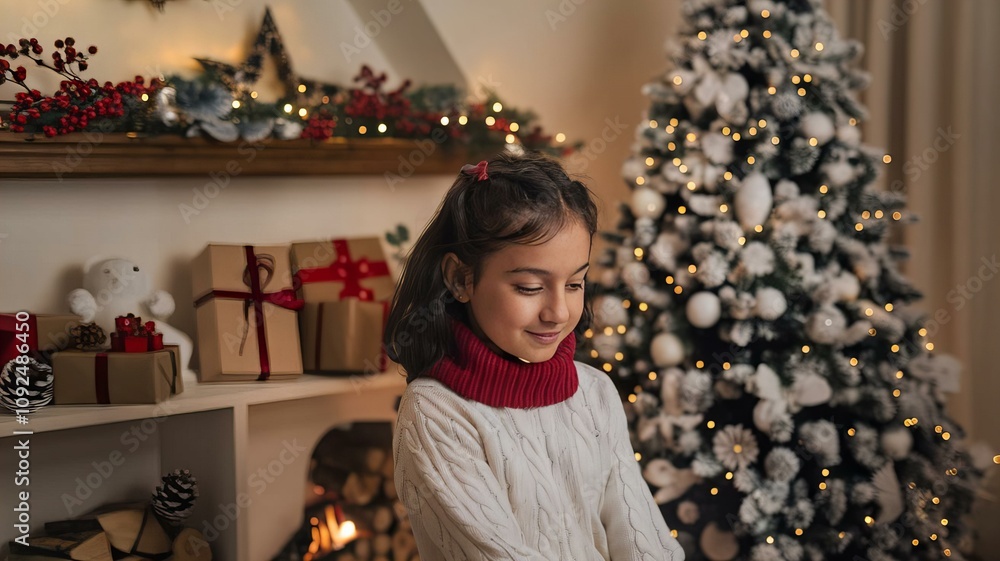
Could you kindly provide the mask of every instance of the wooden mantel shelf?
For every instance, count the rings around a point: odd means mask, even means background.
[[[405,177],[414,174],[453,174],[471,158],[465,148],[440,145],[429,139],[422,140],[381,138],[365,139],[331,139],[324,141],[270,139],[254,144],[243,141],[225,143],[203,138],[185,138],[167,135],[144,137],[128,134],[75,133],[53,138],[26,134],[0,133],[0,178],[70,179],[92,177],[135,177],[194,176],[226,172],[232,175],[258,176],[383,175],[388,172]]]

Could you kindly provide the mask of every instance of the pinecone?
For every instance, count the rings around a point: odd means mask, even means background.
[[[53,396],[53,376],[51,366],[39,362],[29,357],[27,364],[17,364],[16,359],[8,362],[0,373],[0,404],[13,413],[17,410],[35,411],[51,403]],[[19,367],[27,370],[26,376],[21,369],[21,378],[27,377],[27,385],[19,384],[17,380]],[[18,395],[19,388],[27,393],[23,395]]]
[[[155,513],[165,521],[174,525],[180,525],[191,513],[198,494],[196,480],[189,470],[178,470],[162,477],[162,484],[157,487],[152,498],[152,506]]]
[[[80,350],[92,350],[102,348],[107,340],[107,336],[103,329],[95,323],[81,324],[75,327],[70,330],[70,346],[75,349]]]

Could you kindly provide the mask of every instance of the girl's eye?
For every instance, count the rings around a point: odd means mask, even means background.
[[[575,283],[567,285],[571,290],[583,290],[584,288],[584,283],[582,282],[580,283]]]
[[[542,289],[541,287],[530,287],[516,286],[517,291],[522,294],[535,294],[539,293]]]

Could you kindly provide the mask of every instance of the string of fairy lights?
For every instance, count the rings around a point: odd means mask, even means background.
[[[689,179],[682,184],[688,191],[696,192],[703,187],[690,173],[691,169],[677,152],[679,141],[686,148],[698,143],[699,131],[681,131],[681,122],[676,118],[671,118],[661,126],[668,135],[680,133],[680,137],[666,142],[667,156],[663,158],[649,156],[643,161],[648,170],[658,170],[663,165],[672,165]],[[734,142],[754,138],[768,138],[769,124],[765,118],[747,120],[749,125],[738,130],[730,125],[722,126],[718,131]],[[887,221],[897,222],[905,218],[902,212],[879,209],[863,210],[857,217],[854,228],[859,233],[872,226]],[[810,73],[795,73],[788,78],[798,97],[809,96],[810,87],[819,83],[819,79]],[[927,535],[927,541],[941,544],[943,556],[950,557],[952,552],[944,530]],[[619,351],[602,364],[602,369],[610,374],[625,358],[624,353]],[[895,399],[901,398],[906,374],[902,368],[895,372],[896,383],[891,394]],[[917,332],[919,339],[918,347],[930,352],[934,350],[934,343],[928,340],[928,330],[922,326]],[[667,275],[663,281],[678,296],[687,288],[673,275]],[[629,329],[625,324],[603,327],[603,335],[625,335]],[[935,435],[945,441],[951,441],[952,434],[941,424],[932,427]],[[822,468],[819,473],[824,479],[817,484],[821,493],[829,488],[830,469]],[[943,503],[940,497],[925,490],[918,490],[916,482],[909,482],[907,486],[910,490],[931,493],[930,504],[939,506]],[[738,237],[738,244],[742,246],[747,242],[747,236],[764,233],[764,225],[758,224],[752,228],[753,232]],[[889,343],[886,350],[893,355],[900,353],[902,341],[907,337],[905,332],[900,336],[903,340]],[[736,44],[750,38],[750,30],[742,29],[731,38]],[[818,186],[817,192],[821,200],[831,193],[831,185],[824,183]],[[635,403],[644,388],[637,384],[628,396],[629,403]],[[921,426],[917,417],[903,419],[902,423],[906,428],[915,429]],[[772,146],[779,146],[784,139],[775,131],[768,140]],[[643,261],[646,251],[641,247],[634,247],[633,254],[636,261]],[[807,55],[794,47],[787,53],[792,60],[799,59]],[[943,471],[947,477],[958,477],[959,467],[949,466]],[[634,178],[634,185],[643,186],[650,180],[644,173]],[[684,84],[684,76],[675,73],[669,80],[676,86]],[[864,367],[858,357],[851,357],[848,364],[857,370]],[[639,312],[648,312],[651,308],[649,304],[640,301],[634,305]],[[754,166],[759,161],[753,153],[745,157],[746,166]],[[726,215],[732,208],[724,202],[719,204],[719,214]],[[863,521],[866,526],[874,526],[877,522],[873,516],[865,515]],[[775,34],[766,28],[761,33],[762,40],[769,41]],[[769,95],[778,95],[779,85],[771,84],[766,88]],[[812,47],[815,53],[823,52],[826,47],[822,42],[815,42]],[[896,308],[892,302],[886,302],[883,307],[885,313],[892,314]],[[694,263],[681,267],[693,276],[698,271]],[[820,139],[811,136],[806,139],[809,146],[816,147],[821,143]],[[941,513],[940,526],[947,529],[949,522],[947,514]],[[704,425],[709,431],[718,427],[715,420],[706,420]],[[829,219],[827,211],[819,208],[816,217],[821,220]],[[648,121],[649,129],[658,129],[662,123],[656,119]],[[734,172],[726,170],[722,176],[724,181],[733,181]],[[696,33],[698,40],[706,41],[709,35],[705,30]],[[689,210],[683,204],[676,208],[677,215],[685,215]],[[868,307],[863,312],[869,319],[877,313],[875,309]],[[851,427],[846,430],[846,437],[854,438],[858,429]],[[655,381],[659,375],[654,369],[647,373],[648,380]],[[766,21],[771,17],[769,10],[760,10],[760,17]],[[695,360],[695,369],[705,369],[705,360]],[[892,156],[886,153],[881,160],[886,166],[892,162]],[[803,356],[813,351],[809,345],[803,345],[800,350]],[[794,528],[794,536],[801,537],[806,532],[803,528]],[[743,454],[742,445],[733,444],[733,453]],[[596,334],[592,328],[584,333],[585,338],[592,339]],[[874,326],[868,330],[869,337],[877,337],[878,331]],[[625,299],[622,304],[625,309],[633,308],[631,300]],[[858,126],[857,118],[850,118],[848,123],[852,128]],[[733,471],[726,471],[725,481],[733,481]],[[592,349],[590,354],[595,360],[601,356],[598,350]],[[724,372],[732,367],[728,361],[720,364]],[[910,542],[914,548],[922,543],[917,537]],[[719,487],[709,489],[712,496],[719,495]],[[652,213],[656,207],[655,203],[648,203],[648,210]],[[847,538],[847,531],[839,531],[838,538]],[[993,457],[994,464],[1000,465],[1000,454]],[[774,544],[774,536],[767,536],[765,542]],[[639,462],[643,456],[637,451],[634,458]],[[927,506],[925,501],[920,501],[921,510]],[[678,532],[672,529],[672,533],[676,538]]]
[[[484,124],[488,127],[495,126],[498,117],[503,111],[503,104],[497,100],[489,107],[496,115],[487,115],[484,119]],[[286,103],[281,109],[288,115],[296,114],[305,121],[309,118],[309,110],[305,107],[296,108],[292,103]],[[517,133],[520,129],[520,123],[512,122],[507,125],[508,132],[505,137],[505,144],[512,145],[519,143]],[[463,114],[454,119],[459,126],[466,126],[470,121],[469,116]],[[390,129],[386,123],[378,123],[375,127],[375,133],[384,134]],[[554,139],[557,144],[563,144],[566,140],[566,135],[560,132],[554,135]],[[439,121],[442,126],[449,126],[453,120],[447,115],[441,117]],[[365,125],[358,125],[356,130],[358,134],[365,135],[369,133],[369,128]],[[308,87],[304,84],[299,84],[297,89],[298,93],[306,93]],[[238,100],[234,100],[231,105],[235,109],[241,108],[242,103]],[[331,100],[329,96],[322,96],[322,104],[328,104]],[[252,99],[258,99],[258,91],[251,91],[249,94]],[[142,94],[143,101],[148,101],[148,95]],[[348,125],[352,124],[348,117],[345,121]]]

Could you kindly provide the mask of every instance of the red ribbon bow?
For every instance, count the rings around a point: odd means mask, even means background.
[[[471,164],[463,166],[462,172],[468,175],[475,175],[477,181],[484,181],[490,179],[487,171],[488,161],[484,160],[473,166]]]
[[[248,285],[250,292],[214,290],[198,299],[195,303],[197,307],[214,298],[239,299],[244,299],[244,312],[247,323],[247,331],[244,336],[248,333],[250,324],[249,309],[253,310],[253,321],[256,326],[260,364],[260,381],[267,380],[270,375],[270,367],[265,328],[265,317],[263,306],[265,302],[290,310],[298,310],[303,307],[304,301],[297,299],[294,290],[290,289],[267,293],[263,292],[260,273],[261,261],[253,250],[253,246],[247,245],[244,249],[246,257],[247,266],[245,270],[244,280]],[[265,280],[265,284],[270,281],[270,271]]]
[[[305,269],[300,269],[296,274],[297,279],[300,284],[319,282],[343,282],[344,286],[339,295],[340,299],[354,297],[364,301],[375,301],[373,292],[362,287],[360,281],[366,278],[385,276],[390,275],[387,263],[383,261],[370,261],[366,258],[362,258],[356,261],[352,260],[346,239],[332,240],[337,257],[335,261],[328,266]]]

